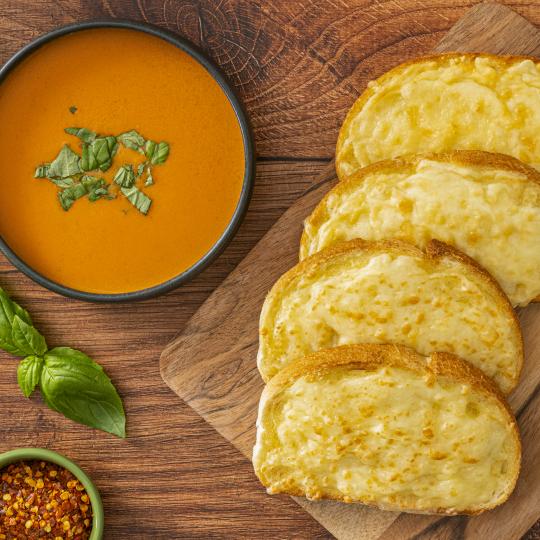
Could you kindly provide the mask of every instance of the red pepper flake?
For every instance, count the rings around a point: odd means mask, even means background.
[[[0,540],[26,540],[41,539],[62,540],[66,539],[81,540],[88,540],[91,532],[92,522],[92,510],[88,494],[78,479],[67,469],[49,462],[39,461],[15,462],[0,470]]]

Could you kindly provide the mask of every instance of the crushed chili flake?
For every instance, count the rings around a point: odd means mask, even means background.
[[[0,470],[0,540],[20,540],[43,539],[62,540],[66,539],[81,540],[88,540],[91,532],[92,522],[92,512],[90,500],[80,481],[70,472],[62,467],[49,462],[39,461],[16,462]]]

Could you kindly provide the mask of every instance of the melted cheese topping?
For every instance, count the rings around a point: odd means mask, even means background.
[[[264,304],[261,315],[258,366],[264,379],[269,380],[284,366],[311,352],[346,344],[391,342],[411,347],[424,355],[437,351],[454,353],[474,364],[495,380],[504,392],[509,392],[516,384],[521,362],[520,332],[514,319],[498,305],[491,286],[462,264],[452,259],[432,261],[419,257],[389,253],[366,255],[362,252],[349,252],[324,264],[319,268],[296,276],[283,291],[277,294],[271,292]]]
[[[540,185],[527,179],[525,175],[517,172],[426,160],[421,160],[412,172],[382,172],[369,175],[357,183],[352,179],[345,190],[339,185],[324,202],[324,221],[307,220],[302,246],[301,259],[337,242],[357,238],[375,240],[397,237],[422,247],[433,237],[455,246],[476,260],[496,278],[514,305],[525,305],[540,294]]]
[[[512,486],[519,449],[508,416],[494,399],[481,394],[467,385],[441,379],[427,383],[425,376],[404,369],[384,367],[374,371],[335,369],[316,381],[302,376],[261,411],[254,463],[257,473],[270,493],[298,491],[313,499],[328,497],[376,504],[382,507],[429,511],[445,509],[455,512],[478,509],[496,504]]]
[[[540,65],[528,60],[509,61],[490,57],[478,56],[422,61],[394,69],[378,81],[372,82],[362,99],[368,98],[363,104],[353,108],[342,129],[337,151],[337,168],[341,178],[351,174],[361,167],[374,162],[408,153],[447,151],[453,149],[485,150],[511,155],[538,168],[540,163]]]

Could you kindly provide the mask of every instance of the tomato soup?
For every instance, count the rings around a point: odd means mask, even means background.
[[[157,37],[136,30],[104,28],[83,30],[55,39],[34,52],[13,69],[0,86],[0,234],[12,250],[28,265],[46,277],[65,286],[89,293],[126,293],[154,286],[172,278],[189,268],[208,252],[225,230],[238,204],[244,180],[245,158],[241,129],[232,106],[221,88],[201,65],[185,52]],[[79,152],[81,141],[63,130],[70,127],[83,127],[103,135],[116,135],[134,130],[154,141],[166,141],[169,146],[168,160],[152,169],[153,184],[142,188],[153,201],[146,215],[137,210],[125,196],[92,201],[87,197],[77,200],[67,212],[59,203],[57,186],[46,179],[33,177],[38,164],[53,161],[64,144]],[[117,167],[130,162],[136,167],[144,157],[119,144],[113,167],[98,175],[111,184]]]

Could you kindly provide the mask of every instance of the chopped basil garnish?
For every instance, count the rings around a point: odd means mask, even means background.
[[[75,107],[74,105],[69,107],[69,110],[71,114],[75,114],[77,111],[78,110],[76,106]]]
[[[81,183],[85,188],[88,195],[88,199],[93,203],[101,198],[112,199],[115,197],[109,193],[109,189],[110,185],[106,183],[104,179],[93,177],[95,176],[84,175],[81,179]]]
[[[135,182],[135,174],[132,165],[128,164],[129,165],[124,165],[119,168],[114,178],[114,182],[120,186],[120,187],[129,188],[133,186]]]
[[[61,205],[64,210],[69,210],[75,201],[87,194],[86,188],[81,183],[77,183],[67,187],[58,193],[58,197]]]
[[[90,130],[83,128],[72,127],[70,128],[66,128],[64,131],[69,134],[73,135],[79,138],[84,142],[90,143],[96,139],[97,135],[96,133]]]
[[[65,178],[50,178],[51,181],[56,185],[61,188],[67,188],[74,185],[75,182],[73,178],[69,177]]]
[[[82,172],[79,164],[80,158],[67,144],[62,147],[60,152],[53,162],[51,162],[48,168],[47,177],[52,178],[66,178]]]
[[[134,207],[142,213],[146,215],[147,214],[152,202],[153,201],[135,186],[133,186],[129,188],[121,188],[121,191],[124,195]]]
[[[43,164],[38,166],[35,171],[34,176],[36,178],[47,178],[49,174],[50,165],[49,163],[45,163]]]
[[[83,143],[81,162],[81,169],[84,171],[92,171],[98,169],[105,171],[111,167],[113,158],[116,153],[118,148],[118,144],[115,137],[111,136],[99,137],[88,143]]]
[[[145,145],[145,154],[150,163],[154,165],[164,163],[168,157],[169,153],[169,147],[168,143],[164,142],[157,143],[153,141],[148,140]]]
[[[164,163],[169,156],[169,144],[165,142],[156,142],[146,139],[136,130],[127,131],[117,136],[102,136],[90,129],[78,127],[67,127],[64,132],[80,139],[81,155],[77,154],[67,144],[63,146],[55,160],[50,163],[43,163],[37,167],[34,174],[35,178],[47,178],[59,188],[58,198],[63,209],[68,211],[78,199],[85,197],[92,202],[102,199],[114,199],[116,191],[110,192],[111,185],[104,179],[87,173],[98,171],[104,172],[110,169],[120,144],[145,156],[145,161],[137,165],[125,164],[119,167],[112,181],[119,186],[119,190],[142,214],[147,214],[152,201],[141,189],[142,186],[148,187],[154,184],[152,166]]]
[[[122,144],[126,147],[130,149],[135,150],[141,153],[144,153],[143,148],[146,142],[144,138],[136,130],[132,130],[127,132],[120,134],[117,139]]]

